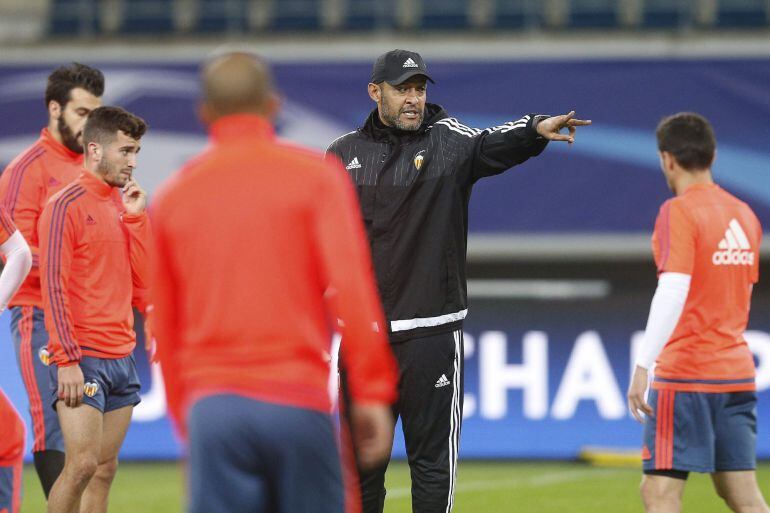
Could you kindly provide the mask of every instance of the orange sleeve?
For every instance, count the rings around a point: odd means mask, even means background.
[[[25,436],[25,426],[23,421],[18,413],[6,395],[0,389],[0,466],[9,466],[16,463],[16,460],[21,458],[24,452]]]
[[[8,212],[3,206],[0,206],[0,245],[6,242],[10,237],[17,229]]]
[[[134,286],[132,296],[132,306],[136,308],[141,313],[146,316],[149,303],[149,289],[144,287],[140,287]]]
[[[42,272],[41,282],[46,328],[49,335],[49,342],[54,348],[54,356],[58,366],[66,366],[78,363],[81,358],[81,351],[74,334],[74,325],[70,305],[68,288],[70,277],[70,271],[76,239],[75,232],[75,218],[68,207],[71,202],[66,195],[58,200],[48,203],[41,216],[39,228],[41,265]]]
[[[173,354],[180,343],[178,336],[180,332],[178,314],[180,310],[177,305],[177,297],[178,285],[175,271],[171,262],[164,228],[162,199],[156,199],[151,212],[153,223],[152,237],[153,241],[153,250],[150,256],[151,281],[150,300],[153,306],[152,317],[152,328],[156,343],[157,356],[161,366],[170,414],[181,435],[185,437],[184,418],[182,410],[183,394],[179,382],[178,364]]]
[[[138,214],[132,214],[124,213],[121,217],[124,226],[128,235],[129,252],[131,267],[133,284],[135,288],[147,288],[149,284],[150,265],[149,254],[149,246],[151,242],[151,232],[149,218],[146,212]]]
[[[372,271],[371,259],[354,190],[344,169],[339,165],[325,164],[324,180],[316,197],[315,230],[322,272],[328,286],[326,295],[331,313],[339,322],[339,329],[342,335],[341,355],[348,375],[351,397],[354,402],[369,402],[392,403],[396,397],[396,364],[386,337],[386,326]]]
[[[43,183],[44,179],[42,177],[43,171],[37,160],[24,169],[9,169],[5,172],[17,172],[17,177],[11,177],[11,183],[5,190],[0,202],[5,205],[11,218],[27,242],[32,254],[34,268],[39,267],[39,252],[37,230],[41,209],[46,193]]]
[[[691,275],[694,267],[697,229],[695,223],[685,211],[681,202],[669,200],[661,207],[656,223],[655,230],[653,237],[653,250],[659,275],[665,272],[673,272]]]

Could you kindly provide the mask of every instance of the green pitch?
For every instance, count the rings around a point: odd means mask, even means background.
[[[641,512],[642,508],[637,492],[640,475],[639,470],[593,467],[578,463],[478,462],[464,462],[460,464],[454,512],[459,513],[549,513],[609,511],[614,513]],[[182,511],[183,478],[179,465],[174,464],[140,464],[126,463],[121,465],[113,487],[110,504],[110,513],[170,513]],[[713,513],[729,511],[713,491],[708,476],[694,474],[689,480],[684,499],[684,513]],[[391,465],[388,475],[388,497],[386,501],[386,513],[410,513],[410,506],[408,469],[405,463],[398,462]],[[45,511],[43,497],[32,466],[25,467],[24,483],[25,489],[22,513],[36,513]],[[764,463],[758,470],[760,485],[766,498],[770,498],[770,463]]]

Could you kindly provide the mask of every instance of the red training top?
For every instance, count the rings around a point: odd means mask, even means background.
[[[121,358],[129,355],[136,344],[131,306],[133,287],[147,287],[149,269],[148,244],[151,238],[149,221],[145,213],[134,215],[120,212],[113,199],[114,189],[91,172],[85,170],[77,180],[52,197],[42,213],[39,229],[43,295],[46,327],[50,337],[48,348],[54,362],[62,367],[79,362],[81,354],[102,358]]]
[[[395,399],[396,366],[385,336],[384,318],[374,283],[369,254],[353,188],[342,166],[323,161],[319,154],[276,142],[271,124],[256,115],[239,114],[221,118],[211,126],[212,145],[175,175],[156,197],[151,210],[155,247],[152,281],[153,324],[171,412],[179,424],[186,407],[199,397],[217,393],[237,393],[262,401],[328,412],[331,404],[328,391],[330,339],[334,320],[345,338],[342,351],[348,373],[352,399],[356,402],[389,402]]]
[[[40,138],[31,146],[25,150],[10,163],[0,177],[0,201],[7,209],[19,230],[29,245],[33,258],[33,263],[31,271],[10,302],[8,306],[35,306],[42,309],[42,299],[40,287],[38,225],[40,215],[50,197],[79,176],[83,168],[83,155],[73,152],[52,137],[47,128],[43,129]]]
[[[759,251],[762,233],[760,224],[750,207],[713,183],[688,187],[682,195],[667,201],[661,208],[653,237],[653,251],[659,273],[672,272],[691,275],[691,283],[688,296],[675,331],[657,358],[654,388],[706,392],[724,392],[754,390],[755,365],[750,351],[743,337],[748,322],[752,285],[758,281]]]

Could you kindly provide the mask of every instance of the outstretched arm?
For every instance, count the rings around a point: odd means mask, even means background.
[[[576,127],[589,125],[592,121],[574,119],[574,111],[564,115],[556,116],[529,114],[517,120],[502,125],[481,130],[465,126],[453,118],[444,119],[436,123],[437,126],[444,126],[457,137],[462,134],[471,139],[473,147],[470,156],[470,163],[459,176],[461,183],[474,183],[481,178],[498,174],[524,162],[530,158],[539,155],[550,141],[561,141],[574,142]],[[564,128],[570,129],[569,135],[559,133]]]

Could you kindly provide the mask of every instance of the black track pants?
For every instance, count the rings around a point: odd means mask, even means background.
[[[462,330],[394,343],[392,347],[399,366],[398,402],[394,406],[394,415],[401,417],[412,481],[412,513],[448,513],[452,510],[456,480],[456,472],[462,414],[463,394],[463,345]],[[386,465],[378,469],[361,473],[360,478],[363,513],[382,513],[386,494],[384,484]]]

